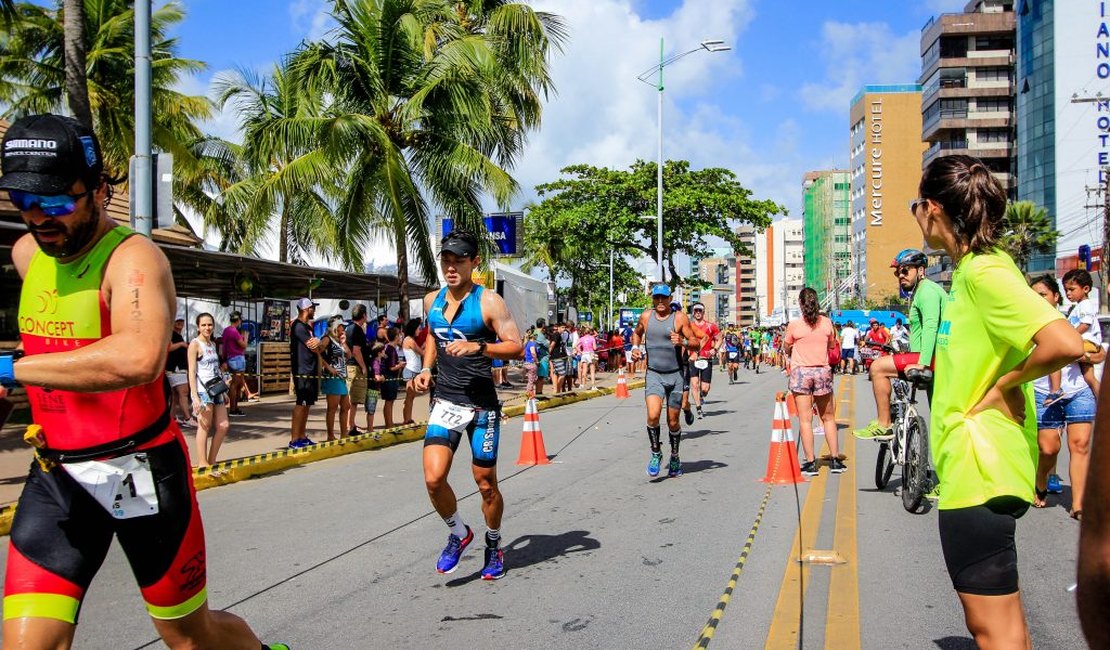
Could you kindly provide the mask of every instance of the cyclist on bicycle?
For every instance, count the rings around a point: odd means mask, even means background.
[[[910,352],[880,357],[870,365],[870,376],[877,409],[877,418],[864,427],[853,432],[858,439],[892,440],[890,397],[892,392],[890,380],[895,377],[905,378],[905,372],[910,369],[932,367],[933,357],[939,324],[948,297],[944,289],[925,277],[926,255],[917,249],[906,249],[897,254],[891,264],[902,290],[912,294],[909,322],[910,326]]]

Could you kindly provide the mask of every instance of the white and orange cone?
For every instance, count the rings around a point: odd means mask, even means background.
[[[529,399],[526,404],[524,418],[521,447],[517,465],[543,465],[550,464],[544,445],[542,432],[539,421],[538,409],[534,399]]]
[[[776,397],[775,408],[766,474],[762,482],[774,484],[792,484],[806,482],[801,474],[796,444],[794,439],[787,401],[787,393],[778,393]]]

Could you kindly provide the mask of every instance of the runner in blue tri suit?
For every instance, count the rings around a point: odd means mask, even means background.
[[[737,380],[737,376],[739,367],[741,338],[731,329],[724,335],[724,348],[726,360],[726,366],[730,384],[734,384]]]
[[[436,565],[437,572],[452,573],[475,535],[458,514],[456,496],[447,480],[454,454],[464,434],[468,437],[472,453],[473,474],[482,498],[482,510],[487,525],[485,563],[480,576],[486,580],[500,579],[505,572],[500,528],[504,505],[497,483],[496,468],[500,418],[500,405],[491,373],[492,359],[508,360],[522,359],[523,350],[519,331],[501,296],[472,282],[472,272],[480,262],[478,240],[468,232],[452,231],[441,243],[440,265],[447,286],[426,296],[424,306],[434,344],[425,346],[422,372],[414,381],[419,392],[429,389],[432,383],[431,368],[439,363],[434,399],[424,442],[423,463],[426,485],[432,504],[450,529],[448,542]]]

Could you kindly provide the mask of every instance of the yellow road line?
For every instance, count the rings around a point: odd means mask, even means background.
[[[802,529],[795,534],[793,542],[789,549],[789,558],[780,589],[767,639],[764,648],[768,650],[794,650],[797,646],[798,632],[801,608],[799,582],[804,580],[803,585],[808,589],[809,581],[809,566],[796,561],[804,549],[813,548],[820,524],[829,472],[825,471],[811,482],[802,513]]]
[[[842,440],[842,451],[849,457],[848,469],[840,478],[834,539],[834,548],[847,563],[831,569],[825,636],[825,647],[830,650],[851,650],[861,648],[860,628],[857,537],[857,507],[855,437],[849,433]],[[854,422],[855,414],[855,397],[854,382],[845,382],[842,377],[841,394],[850,396],[847,421]],[[849,389],[844,390],[845,383]]]

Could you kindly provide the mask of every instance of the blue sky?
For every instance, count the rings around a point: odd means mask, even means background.
[[[656,157],[656,97],[654,91],[634,78],[657,60],[660,36],[666,40],[668,53],[690,49],[706,38],[722,38],[735,49],[725,53],[692,55],[669,69],[663,121],[665,158],[687,158],[697,167],[716,166],[731,168],[757,196],[785,204],[792,216],[800,216],[801,177],[806,170],[847,166],[848,103],[863,84],[914,82],[919,74],[919,31],[932,14],[962,10],[965,0],[836,0],[532,0],[533,6],[565,16],[571,40],[553,62],[558,95],[547,104],[542,130],[531,135],[528,148],[514,173],[525,190],[513,208],[534,198],[533,186],[556,178],[560,167],[579,162],[624,167],[638,158]],[[326,0],[183,0],[189,14],[179,30],[182,55],[208,62],[208,73],[183,84],[190,92],[205,93],[213,74],[238,66],[265,69],[304,39],[320,37],[327,29]],[[234,114],[222,114],[206,127],[213,132],[234,137]]]

